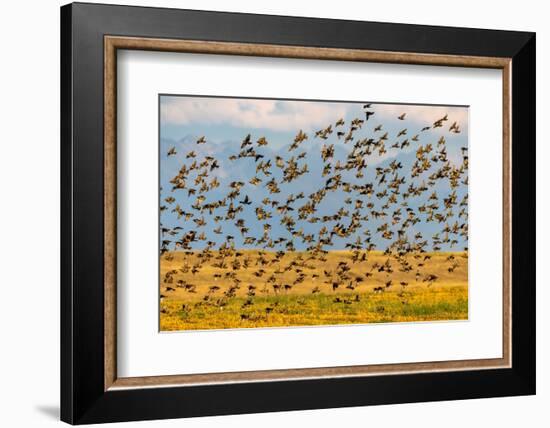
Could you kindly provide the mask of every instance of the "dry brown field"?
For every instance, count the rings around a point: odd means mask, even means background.
[[[205,262],[193,273],[193,267],[200,264],[199,252],[176,251],[163,255],[160,260],[160,331],[324,325],[367,323],[456,320],[468,319],[468,261],[466,252],[438,252],[404,256],[412,269],[405,273],[394,258],[379,252],[369,252],[365,261],[353,261],[352,251],[330,251],[323,262],[303,252],[290,252],[277,259],[275,253],[261,252],[262,261],[258,263],[260,252],[253,250],[240,250],[238,255],[224,258],[224,266],[215,266],[219,261],[215,257]],[[339,265],[349,267],[342,279],[339,275]],[[428,275],[434,275],[437,279],[430,280]],[[242,263],[248,259],[247,267]],[[389,270],[380,266],[391,266]]]

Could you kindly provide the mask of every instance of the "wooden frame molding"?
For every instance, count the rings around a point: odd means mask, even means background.
[[[212,384],[320,378],[355,377],[374,375],[453,371],[483,369],[510,368],[512,359],[511,348],[512,341],[511,296],[512,202],[511,126],[512,102],[512,62],[510,58],[428,54],[278,45],[127,37],[105,36],[104,41],[104,324],[105,328],[104,345],[104,391],[115,389],[142,388]],[[503,358],[453,361],[315,368],[162,376],[118,378],[116,363],[116,253],[116,227],[117,223],[116,196],[117,183],[116,158],[116,123],[117,49],[252,56],[408,64],[486,68],[502,69],[503,86],[503,306]]]

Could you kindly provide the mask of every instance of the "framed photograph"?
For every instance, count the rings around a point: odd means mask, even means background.
[[[75,3],[61,8],[62,247],[61,340],[61,420],[76,424],[535,394],[535,37],[533,33]]]

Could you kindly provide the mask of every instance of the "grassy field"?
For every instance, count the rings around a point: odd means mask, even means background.
[[[351,251],[330,251],[324,260],[310,259],[307,253],[294,252],[275,259],[275,253],[241,250],[240,254],[222,258],[214,251],[211,259],[206,261],[193,252],[172,252],[161,257],[160,270],[160,327],[162,331],[236,328],[296,326],[468,319],[468,263],[466,252],[407,255],[404,262],[413,268],[407,271],[394,259],[379,252],[369,252],[367,260],[353,263]],[[339,268],[343,263],[350,268],[341,277]],[[430,280],[427,275],[435,275],[438,279]],[[293,269],[285,270],[290,265]]]

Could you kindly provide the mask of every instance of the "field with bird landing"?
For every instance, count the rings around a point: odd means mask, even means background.
[[[180,96],[161,96],[160,185],[160,248],[159,261],[160,331],[166,331],[461,320],[468,319],[468,113],[465,107],[247,99]]]
[[[382,252],[368,253],[368,260],[359,264],[353,264],[354,254],[349,251],[330,251],[323,260],[308,260],[308,255],[301,252],[290,252],[278,259],[275,254],[251,250],[237,252],[225,261],[229,266],[240,258],[250,263],[239,270],[238,277],[244,285],[236,289],[232,277],[224,267],[211,263],[199,272],[176,275],[172,292],[166,292],[166,285],[163,281],[182,266],[190,266],[197,261],[197,253],[173,252],[161,261],[161,331],[208,329],[326,325],[361,323],[454,320],[468,319],[467,256],[465,252],[445,252],[419,254],[417,258],[410,256],[412,262],[417,262],[438,279],[434,283],[431,277],[408,272],[381,271],[388,259]],[[255,263],[258,259],[265,261],[260,273]],[[279,273],[291,264],[301,267]],[[448,272],[449,266],[457,266],[452,272]],[[345,266],[351,267],[346,272],[342,270]],[[276,274],[278,283],[272,281]]]

